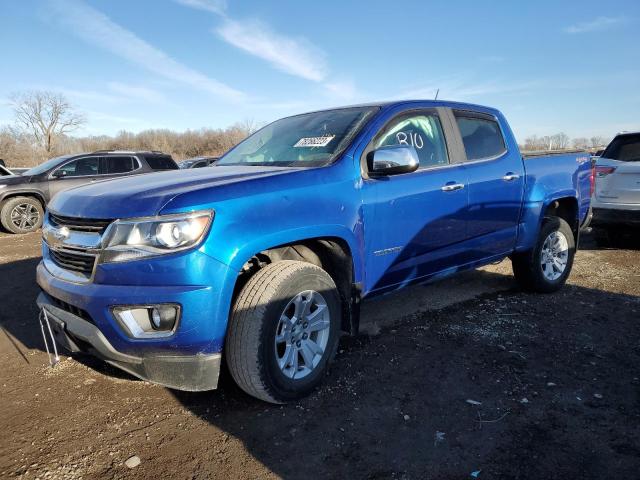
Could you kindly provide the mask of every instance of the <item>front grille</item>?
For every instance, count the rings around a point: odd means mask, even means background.
[[[49,222],[53,225],[61,227],[61,226],[65,226],[71,230],[89,232],[103,233],[113,220],[105,219],[93,219],[69,217],[59,215],[49,212]]]
[[[81,318],[89,322],[93,323],[91,316],[84,310],[74,306],[59,299],[52,296],[49,296],[55,306],[65,311]]]
[[[79,249],[77,250],[73,250],[67,247],[63,250],[57,250],[49,249],[50,258],[58,266],[65,269],[83,273],[90,276],[92,273],[96,259],[95,255],[87,253]]]

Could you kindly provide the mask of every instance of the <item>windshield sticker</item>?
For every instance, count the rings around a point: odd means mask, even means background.
[[[298,148],[323,147],[327,146],[336,135],[326,135],[328,136],[312,137],[306,137],[302,138],[297,142],[295,143],[293,147]]]

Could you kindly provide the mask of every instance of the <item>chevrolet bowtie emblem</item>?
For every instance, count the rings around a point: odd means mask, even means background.
[[[53,236],[58,240],[63,240],[68,238],[70,233],[69,229],[65,226],[59,229],[53,229],[52,232]]]

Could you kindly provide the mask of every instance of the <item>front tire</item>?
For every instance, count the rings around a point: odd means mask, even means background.
[[[575,254],[575,241],[573,232],[568,224],[564,219],[557,217],[546,217],[543,222],[536,245],[531,251],[515,254],[512,258],[512,265],[515,279],[523,289],[544,293],[549,293],[559,290],[565,283],[571,271]]]
[[[230,317],[225,348],[225,355],[230,373],[240,388],[250,395],[270,403],[284,403],[304,397],[320,384],[335,353],[339,338],[341,322],[340,298],[333,279],[322,269],[309,263],[287,260],[271,264],[258,271],[242,289],[235,303]]]
[[[33,232],[42,226],[44,214],[44,209],[41,203],[37,199],[30,197],[19,196],[8,199],[2,206],[0,213],[0,221],[5,229],[10,232],[16,234],[23,234]]]

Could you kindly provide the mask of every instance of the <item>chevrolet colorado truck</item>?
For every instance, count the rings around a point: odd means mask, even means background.
[[[74,352],[89,352],[136,376],[175,389],[194,391],[216,389],[222,361],[243,391],[267,402],[283,403],[308,394],[322,380],[342,332],[354,334],[358,331],[360,301],[416,283],[430,281],[510,257],[516,280],[526,289],[552,293],[564,284],[571,270],[579,231],[589,209],[594,176],[588,154],[576,153],[523,158],[504,116],[493,108],[443,101],[401,101],[325,110],[284,118],[262,128],[224,155],[213,168],[183,170],[101,182],[61,192],[51,202],[43,229],[43,259],[36,271],[42,292],[36,300],[58,343]]]

